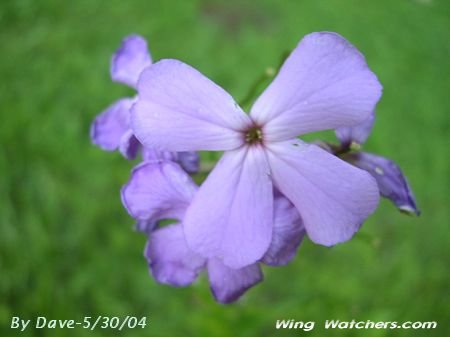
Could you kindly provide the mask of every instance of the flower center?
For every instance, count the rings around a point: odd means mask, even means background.
[[[263,139],[263,136],[261,128],[254,126],[256,127],[251,127],[251,128],[245,131],[245,141],[247,144],[251,144],[262,143]]]

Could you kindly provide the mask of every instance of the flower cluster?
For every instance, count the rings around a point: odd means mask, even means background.
[[[95,119],[91,129],[91,139],[104,150],[118,150],[129,160],[141,152],[142,162],[133,169],[130,180],[121,190],[122,201],[129,214],[137,220],[137,228],[148,236],[145,255],[155,281],[177,287],[190,285],[202,271],[206,270],[214,297],[220,303],[234,302],[248,289],[262,280],[261,265],[278,266],[287,264],[294,256],[305,235],[314,243],[329,246],[349,240],[378,205],[380,195],[390,199],[404,212],[419,214],[411,189],[398,166],[388,159],[358,151],[372,129],[375,107],[383,91],[377,78],[367,66],[364,56],[344,38],[335,33],[321,32],[305,36],[282,65],[273,81],[254,103],[247,115],[227,92],[192,67],[177,60],[165,59],[153,64],[144,38],[134,35],[126,38],[111,60],[111,78],[137,89],[137,97],[118,100]],[[198,151],[223,151],[222,157],[199,187],[190,176],[199,170]],[[297,138],[305,133],[334,129],[341,144],[337,145],[321,142],[311,145]]]

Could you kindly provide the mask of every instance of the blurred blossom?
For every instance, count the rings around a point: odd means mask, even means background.
[[[134,102],[135,98],[122,98],[114,103],[96,117],[91,127],[91,136],[92,142],[104,150],[109,151],[116,151],[118,148],[125,158],[130,159],[134,159],[138,152],[140,145],[130,129],[130,111],[131,107]],[[131,35],[124,39],[120,47],[112,57],[110,69],[111,77],[114,81],[122,83],[134,88],[136,87],[139,76],[143,69],[151,64],[151,57],[147,47],[147,43],[143,37],[136,35]]]
[[[119,150],[125,158],[134,160],[142,147],[130,128],[130,110],[136,98],[123,98],[116,101],[95,118],[90,131],[92,142],[104,150],[111,151]],[[110,68],[110,74],[113,81],[121,83],[136,89],[140,74],[144,69],[152,64],[152,59],[145,39],[138,35],[130,35],[123,40],[119,48],[112,57]],[[179,154],[174,152],[165,154],[155,150],[152,150],[155,156],[171,156],[172,160],[179,161],[182,166],[190,173],[196,173],[199,168],[199,157],[197,153],[193,152]],[[146,156],[144,153],[144,160]]]

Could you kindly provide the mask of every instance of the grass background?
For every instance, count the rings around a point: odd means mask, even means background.
[[[30,319],[38,316],[81,320],[85,316],[148,316],[150,324],[143,331],[139,329],[122,332],[126,336],[323,336],[325,319],[389,321],[438,321],[438,330],[366,330],[327,331],[326,336],[442,336],[450,334],[449,311],[449,185],[449,99],[450,9],[446,1],[431,0],[229,1],[111,1],[3,0],[0,4],[0,114],[0,336],[13,336],[19,333],[9,328],[12,315]],[[148,38],[154,59],[178,58],[192,65],[221,85],[239,100],[254,81],[267,67],[276,66],[283,52],[292,48],[306,33],[323,30],[336,31],[347,38],[361,50],[384,86],[384,94],[377,111],[378,121],[364,149],[392,158],[404,169],[415,192],[423,216],[415,219],[401,214],[387,201],[383,201],[377,213],[369,219],[353,240],[330,249],[305,241],[293,263],[280,269],[265,268],[265,281],[236,304],[228,306],[218,305],[212,299],[205,278],[189,288],[176,289],[156,284],[150,277],[142,253],[146,237],[133,231],[133,221],[120,205],[119,188],[127,181],[132,164],[122,159],[118,153],[105,153],[90,144],[89,127],[95,115],[117,98],[132,94],[131,90],[109,80],[109,58],[125,35],[138,32]],[[28,330],[27,336],[111,336],[112,330]],[[316,320],[314,331],[274,330],[276,319]]]

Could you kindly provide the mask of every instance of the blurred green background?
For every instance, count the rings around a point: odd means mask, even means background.
[[[439,321],[437,330],[357,330],[327,331],[326,336],[444,336],[450,334],[450,313],[449,180],[450,8],[446,0],[252,1],[111,1],[3,0],[0,4],[0,114],[0,336],[14,336],[19,333],[9,328],[12,315],[29,319],[37,316],[81,320],[85,316],[148,316],[150,321],[146,328],[121,332],[128,336],[324,336],[323,323],[326,319],[388,321]],[[99,112],[119,97],[134,94],[129,88],[110,82],[109,59],[124,37],[131,33],[139,33],[148,39],[154,59],[178,58],[194,66],[226,89],[238,100],[242,99],[251,85],[267,67],[276,66],[283,52],[294,47],[301,37],[311,31],[338,31],[360,49],[384,86],[384,94],[377,111],[378,120],[364,150],[384,155],[394,160],[403,168],[415,192],[423,216],[416,218],[400,214],[386,199],[351,242],[330,249],[304,242],[296,259],[284,268],[265,268],[265,281],[253,289],[238,303],[227,306],[216,304],[210,294],[205,277],[189,288],[177,289],[157,284],[150,277],[142,254],[146,237],[133,231],[133,221],[120,205],[119,189],[127,180],[134,163],[123,160],[118,153],[106,153],[90,144],[89,125]],[[78,328],[73,330],[27,330],[26,336],[110,336],[114,331],[97,329],[92,332]],[[276,319],[316,320],[314,331],[275,330]]]

